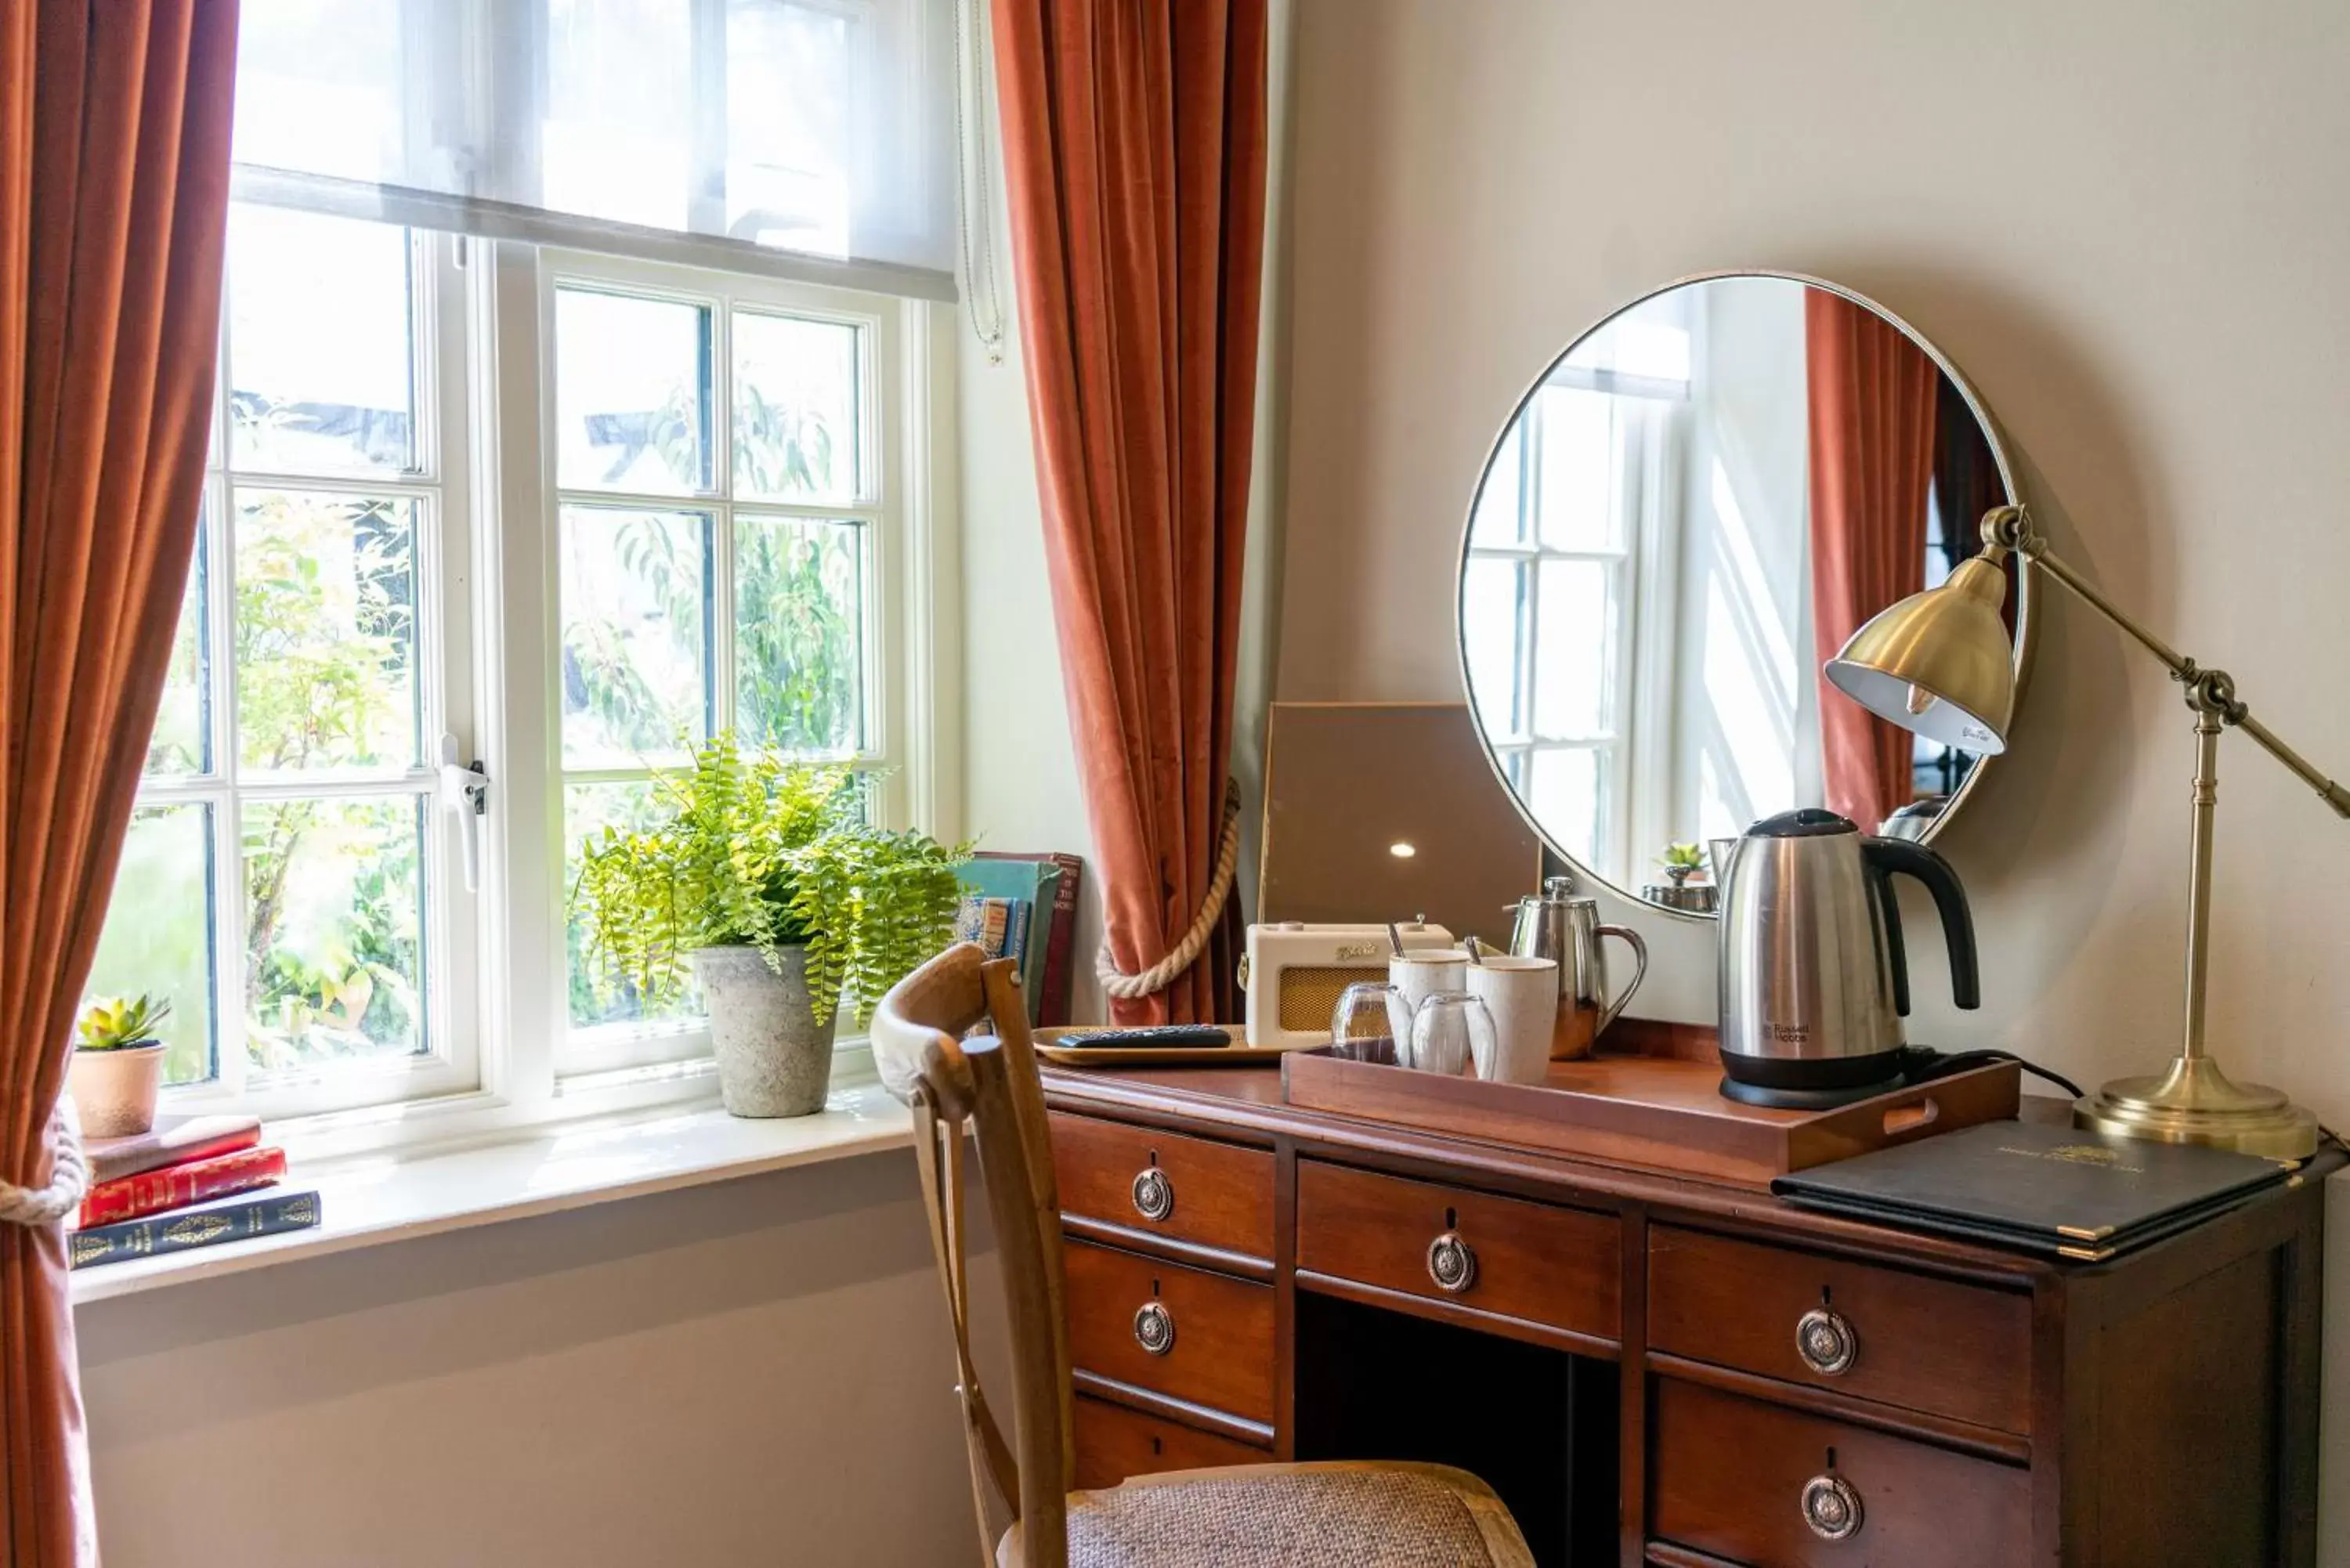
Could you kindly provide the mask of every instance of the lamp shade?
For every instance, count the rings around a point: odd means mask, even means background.
[[[1944,584],[1902,599],[1865,623],[1825,666],[1825,676],[1841,691],[1877,716],[1942,744],[1978,753],[1995,754],[2004,751],[2014,691],[2013,649],[2001,613],[2007,580],[2000,559],[1990,550],[1960,565]]]

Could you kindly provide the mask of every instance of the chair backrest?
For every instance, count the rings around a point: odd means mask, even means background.
[[[883,1084],[914,1110],[917,1149],[938,1263],[952,1315],[976,1510],[989,1562],[1000,1507],[1020,1522],[1024,1568],[1066,1568],[1066,1498],[1073,1477],[1072,1418],[1059,1209],[1046,1114],[1021,989],[1011,961],[986,961],[978,946],[962,943],[928,962],[888,992],[876,1010],[869,1033]],[[1007,1443],[982,1393],[970,1352],[962,1178],[965,1123],[973,1129],[993,1228],[1013,1347],[1015,1442]],[[962,1037],[983,1022],[993,1026],[993,1037]]]

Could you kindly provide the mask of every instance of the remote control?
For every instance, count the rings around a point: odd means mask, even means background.
[[[1165,1025],[1124,1029],[1107,1029],[1062,1036],[1050,1043],[1059,1047],[1168,1048],[1226,1047],[1231,1043],[1230,1032],[1221,1027],[1205,1025]]]

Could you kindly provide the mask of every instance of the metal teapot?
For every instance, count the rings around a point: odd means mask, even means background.
[[[1513,956],[1555,959],[1561,990],[1551,1052],[1554,1061],[1589,1055],[1596,1038],[1617,1018],[1644,980],[1649,957],[1643,938],[1628,927],[1600,923],[1596,898],[1575,893],[1570,877],[1546,877],[1542,893],[1524,897],[1514,906],[1510,950]],[[1631,981],[1611,996],[1601,938],[1617,937],[1632,948],[1637,966]]]

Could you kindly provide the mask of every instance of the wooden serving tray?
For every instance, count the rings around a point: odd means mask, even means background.
[[[1284,1100],[1295,1106],[1566,1156],[1599,1159],[1741,1184],[1765,1186],[1776,1176],[1978,1124],[2016,1117],[2020,1103],[2020,1070],[2014,1063],[1997,1063],[1826,1111],[1791,1110],[1745,1106],[1720,1096],[1720,1063],[1638,1055],[1601,1056],[1552,1064],[1544,1085],[1524,1085],[1430,1074],[1337,1054],[1326,1046],[1290,1052],[1282,1060]]]

